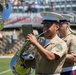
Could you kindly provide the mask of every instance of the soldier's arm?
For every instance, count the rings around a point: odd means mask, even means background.
[[[55,55],[53,52],[49,51],[45,48],[41,46],[37,41],[35,44],[35,45],[37,49],[37,50],[41,56],[45,58],[46,60],[51,61],[49,60],[54,60],[59,58],[59,56]]]
[[[68,62],[72,63],[76,62],[76,39],[75,41],[76,37],[75,36],[72,40],[71,38],[71,42],[69,48],[69,52],[66,57],[66,62]]]
[[[75,56],[71,54],[67,54],[66,58],[66,62],[70,62],[71,63],[75,62],[76,64],[76,57]]]
[[[42,57],[49,61],[52,60],[54,60],[58,58],[59,57],[52,52],[48,50],[45,49],[47,48],[45,48],[41,45],[40,44],[37,40],[36,37],[31,34],[30,34],[26,37],[30,39],[29,40],[37,49],[37,50]]]

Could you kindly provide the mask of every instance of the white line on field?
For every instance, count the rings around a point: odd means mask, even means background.
[[[12,58],[14,56],[0,56],[0,58]]]
[[[0,73],[0,75],[5,73],[11,71],[11,69],[4,71]]]

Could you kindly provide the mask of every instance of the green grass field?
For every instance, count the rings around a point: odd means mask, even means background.
[[[13,75],[15,74],[11,71],[10,66],[11,58],[0,58],[0,75]],[[34,72],[30,75],[35,75]]]

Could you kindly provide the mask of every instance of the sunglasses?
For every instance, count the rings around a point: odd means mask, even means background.
[[[43,28],[49,28],[55,23],[46,23],[42,25],[45,27]]]

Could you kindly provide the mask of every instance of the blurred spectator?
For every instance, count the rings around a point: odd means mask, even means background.
[[[34,3],[34,2],[30,4],[29,5],[27,11],[28,12],[32,13],[36,13],[37,12],[37,8],[40,7],[36,4],[38,3]]]
[[[29,4],[28,7],[27,12],[31,13],[32,11],[31,4]]]
[[[17,6],[21,5],[21,4],[20,0],[14,0],[12,4],[15,6]]]
[[[52,2],[50,5],[50,11],[54,11],[54,4]]]
[[[4,39],[3,38],[3,36],[0,32],[0,40]]]
[[[36,1],[34,5],[35,9],[35,12],[37,12],[39,8],[39,5]]]
[[[14,1],[15,0],[10,0],[8,1],[12,4]]]
[[[24,6],[24,0],[20,0],[22,6]]]
[[[41,4],[41,0],[37,0],[37,2],[40,6]]]
[[[15,42],[17,41],[17,34],[15,29],[14,29],[12,37],[12,41]]]
[[[14,0],[6,0],[6,3],[10,3],[13,4]]]
[[[24,2],[24,0],[19,0],[22,2]]]

